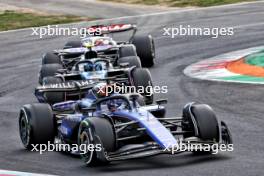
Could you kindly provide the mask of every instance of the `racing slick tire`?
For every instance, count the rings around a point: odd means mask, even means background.
[[[44,95],[45,98],[47,103],[52,104],[58,103],[59,102],[63,102],[65,99],[65,93],[63,92],[45,92]],[[43,85],[54,84],[61,83],[63,82],[61,78],[57,77],[48,76],[48,77],[43,78]]]
[[[119,48],[119,58],[130,56],[137,56],[137,52],[135,46],[133,45],[125,45]]]
[[[20,111],[19,116],[19,130],[21,141],[25,148],[29,150],[33,148],[33,145],[53,143],[54,142],[55,134],[55,127],[53,115],[51,107],[47,104],[41,103],[35,103],[33,104],[28,104],[23,106]]]
[[[43,55],[42,61],[42,65],[49,64],[61,64],[61,60],[60,60],[59,56],[51,52],[47,52],[47,53]]]
[[[135,45],[137,54],[141,60],[141,63],[143,67],[150,67],[154,65],[155,53],[155,48],[154,41],[151,35],[146,35],[148,36],[134,36],[133,41],[132,39],[132,44],[134,44]]]
[[[219,133],[220,131],[218,121],[215,113],[212,108],[208,105],[204,104],[193,104],[189,106],[190,108],[190,112],[183,112],[183,121],[187,122],[190,125],[186,128],[185,124],[181,125],[183,126],[183,131],[194,131],[196,126],[197,128],[198,135],[195,135],[195,131],[193,134],[189,136],[184,135],[185,139],[187,137],[194,136],[205,142],[215,143],[219,143],[220,139],[218,138],[220,137]],[[193,151],[193,153],[198,154],[211,154],[212,150],[208,151],[204,151],[202,148],[201,150]]]
[[[203,104],[198,104],[193,106],[192,111],[197,124],[199,135],[198,137],[203,140],[218,141],[219,141],[219,127],[217,118],[214,111],[213,110],[210,106]]]
[[[39,84],[43,85],[42,84],[43,82],[43,78],[49,76],[54,76],[56,72],[60,69],[63,69],[63,66],[59,64],[55,64],[56,63],[52,64],[48,64],[42,65],[42,66],[39,73]]]
[[[154,97],[153,94],[153,85],[151,75],[148,69],[142,68],[135,68],[132,72],[132,78],[133,82],[132,85],[136,87],[137,91],[145,98],[145,103],[148,104],[152,104],[153,102]],[[145,90],[142,90],[143,89]]]
[[[63,48],[63,49],[76,48],[82,47],[82,42],[80,41],[70,41],[66,42],[66,43]]]
[[[79,127],[78,136],[78,143],[80,147],[83,143],[87,146],[91,145],[91,143],[94,147],[93,150],[89,150],[85,153],[80,155],[82,156],[81,157],[87,166],[104,165],[110,162],[105,158],[105,153],[111,152],[115,150],[116,144],[116,137],[113,125],[107,118],[101,117],[89,117],[81,122]]]
[[[129,65],[129,67],[136,66],[137,68],[141,68],[141,62],[139,58],[140,57],[134,56],[126,56],[128,57],[123,57],[118,59],[118,61],[119,65],[123,63],[128,63]]]

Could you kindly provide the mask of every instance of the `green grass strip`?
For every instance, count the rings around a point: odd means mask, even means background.
[[[12,11],[5,11],[2,13],[0,13],[0,31],[4,31],[7,30],[24,28],[29,27],[36,27],[49,25],[58,24],[69,23],[81,21],[91,20],[91,18],[86,18],[74,16],[67,15],[65,16],[59,15],[61,16],[53,15],[40,15],[29,13],[23,13]]]
[[[242,2],[249,1],[254,1],[252,0],[101,0],[104,1],[108,1],[125,3],[136,4],[155,5],[163,5],[173,7],[181,7],[192,6],[196,6],[203,7],[220,5],[227,4]]]

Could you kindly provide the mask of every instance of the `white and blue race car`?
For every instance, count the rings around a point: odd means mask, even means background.
[[[19,130],[21,140],[26,149],[30,149],[37,144],[41,144],[54,143],[55,138],[58,143],[68,144],[70,146],[76,145],[81,146],[93,146],[97,149],[92,148],[80,154],[86,165],[104,164],[115,161],[138,158],[163,154],[173,154],[180,153],[184,151],[188,152],[211,153],[217,147],[221,145],[232,145],[232,138],[227,126],[223,121],[219,121],[211,107],[204,104],[189,103],[183,109],[183,113],[182,117],[178,117],[166,118],[164,104],[167,100],[159,100],[154,104],[146,106],[140,99],[140,95],[136,94],[120,95],[116,94],[106,97],[97,98],[89,95],[89,92],[87,97],[79,101],[69,101],[51,105],[43,103],[38,103],[25,105],[21,108],[19,116]],[[187,149],[183,150],[179,147],[180,144],[191,145],[199,145],[198,150]]]
[[[129,63],[125,62],[121,63],[118,67],[114,67],[112,63],[108,59],[94,58],[87,60],[82,60],[75,63],[71,70],[63,69],[59,70],[52,75],[47,76],[43,78],[41,82],[41,86],[38,86],[35,90],[35,94],[39,101],[40,102],[45,102],[51,104],[68,100],[77,100],[83,97],[87,90],[93,87],[96,83],[100,82],[104,82],[110,84],[117,84],[121,87],[129,87],[134,90],[124,92],[127,93],[135,93],[135,91],[145,97],[145,103],[149,104],[153,103],[153,96],[152,89],[153,85],[151,75],[148,69],[134,66],[130,67]],[[59,86],[60,90],[57,89]]]
[[[89,36],[81,40],[75,41],[70,41],[66,43],[63,49],[57,50],[44,54],[42,60],[42,67],[40,73],[40,81],[45,77],[55,73],[58,69],[66,69],[71,70],[74,65],[78,62],[83,60],[87,60],[91,59],[96,58],[108,59],[114,66],[119,66],[120,63],[128,62],[130,66],[145,67],[150,67],[154,65],[155,54],[155,50],[154,41],[151,35],[141,36],[135,35],[137,30],[136,25],[128,24],[115,24],[106,26],[102,25],[92,26],[86,29],[89,30],[93,29],[95,31],[101,31],[100,35],[95,35]],[[132,36],[126,41],[118,41],[114,40],[112,36],[108,36],[111,34],[125,31],[132,31]]]

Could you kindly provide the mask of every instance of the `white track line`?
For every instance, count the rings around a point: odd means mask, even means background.
[[[9,176],[9,175],[12,176],[56,176],[54,175],[40,174],[35,173],[23,172],[16,171],[4,170],[0,170],[0,176],[2,175]]]

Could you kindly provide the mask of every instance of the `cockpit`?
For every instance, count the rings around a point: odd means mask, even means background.
[[[101,102],[100,103],[98,107],[102,112],[114,112],[122,110],[129,111],[131,108],[129,102],[123,98],[112,98]]]
[[[108,69],[113,66],[111,64],[108,60],[104,59],[96,58],[95,59],[79,61],[80,62],[76,63],[72,69],[73,69],[73,71],[85,72],[89,72],[104,71],[108,70]]]

